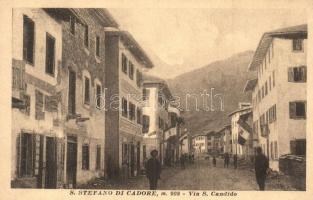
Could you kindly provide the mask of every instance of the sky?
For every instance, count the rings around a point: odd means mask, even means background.
[[[120,8],[118,9],[108,9],[119,24],[121,29],[129,31],[139,43],[147,53],[154,63],[155,67],[146,73],[167,79],[209,64],[217,60],[221,60],[229,57],[234,54],[249,50],[255,50],[261,37],[264,32],[284,27],[307,23],[306,12],[300,9],[295,10],[279,9],[266,9],[261,10],[235,9],[167,8]]]

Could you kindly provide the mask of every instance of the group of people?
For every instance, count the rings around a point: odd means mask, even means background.
[[[262,152],[261,146],[256,149],[255,164],[255,170],[256,180],[260,190],[265,190],[265,184],[266,176],[268,172],[269,168],[269,163],[268,159]],[[158,154],[158,150],[152,150],[150,154],[151,154],[151,158],[146,162],[146,174],[149,181],[150,186],[150,190],[156,190],[157,188],[157,183],[160,178],[161,172],[161,164],[159,160],[157,158]],[[230,156],[227,152],[224,156],[224,168],[228,168],[230,160]],[[237,155],[234,155],[233,158],[234,167],[236,170],[237,166]],[[184,160],[185,159],[181,157],[181,166],[185,168]],[[217,157],[213,156],[213,165],[215,168],[216,164],[216,158]]]

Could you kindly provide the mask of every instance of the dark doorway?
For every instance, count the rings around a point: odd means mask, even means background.
[[[76,180],[77,162],[77,138],[72,136],[68,136],[67,141],[67,163],[66,167],[67,179],[68,187],[71,188],[75,188],[76,186]]]
[[[51,137],[46,137],[46,169],[45,184],[45,188],[56,188],[56,175],[57,177],[56,170],[56,145],[55,138]]]
[[[135,154],[134,150],[135,148],[133,144],[131,144],[131,153],[130,151],[131,155],[130,163],[131,173],[132,178],[134,176],[135,164]]]
[[[141,154],[140,149],[140,143],[138,143],[137,146],[137,176],[140,172],[140,152]]]

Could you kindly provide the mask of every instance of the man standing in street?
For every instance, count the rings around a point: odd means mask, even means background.
[[[256,179],[260,190],[263,191],[265,190],[265,184],[266,174],[269,167],[269,163],[267,158],[262,152],[262,151],[261,147],[258,147],[256,151],[257,151],[257,154],[255,158],[255,169]]]
[[[227,167],[228,169],[229,163],[229,154],[226,152],[224,156],[224,168]]]
[[[236,153],[233,157],[234,167],[236,170],[237,168],[237,157]]]
[[[147,161],[146,166],[146,170],[147,178],[149,179],[150,189],[151,190],[156,190],[157,188],[157,182],[159,178],[160,180],[161,166],[161,165],[158,159],[157,160],[158,152],[157,150],[153,150],[150,152],[151,158]]]

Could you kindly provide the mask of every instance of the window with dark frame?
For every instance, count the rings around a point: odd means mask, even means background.
[[[122,55],[122,70],[126,75],[127,73],[127,65],[128,61],[126,56],[123,54]]]
[[[127,110],[128,106],[128,103],[126,99],[122,98],[122,115],[123,117],[127,117],[128,113],[128,108]]]
[[[135,111],[136,113],[135,109],[135,105],[133,103],[129,102],[129,115],[128,116],[130,120],[134,121],[135,119]]]
[[[298,67],[294,67],[288,68],[288,82],[306,82],[307,74],[306,70],[306,66],[302,66]]]
[[[34,161],[33,163],[34,157],[34,150],[35,146],[34,145],[34,141],[33,134],[25,133],[23,133],[19,136],[21,137],[20,140],[20,164],[19,176],[24,177],[31,177],[35,174],[33,174],[34,170]]]
[[[140,87],[141,86],[142,78],[142,74],[141,73],[137,68],[136,73],[136,81],[137,87]]]
[[[45,119],[44,104],[44,96],[42,92],[38,90],[35,90],[35,119],[38,120],[43,120]]]
[[[293,51],[303,51],[303,39],[293,39],[292,41],[293,47]]]
[[[84,25],[84,44],[87,49],[89,46],[89,29],[88,25]]]
[[[306,117],[306,102],[304,101],[298,101],[294,102],[289,102],[289,109],[290,119],[305,119]]]
[[[46,33],[46,67],[45,69],[46,73],[52,76],[56,75],[55,74],[55,38],[48,33]]]
[[[143,115],[143,128],[142,132],[144,133],[148,133],[149,130],[150,118],[148,115]]]
[[[85,77],[84,90],[84,104],[85,104],[89,105],[90,103],[90,79],[87,77]]]
[[[74,35],[75,35],[76,23],[76,18],[74,16],[70,16],[70,32]]]
[[[98,36],[96,36],[96,56],[99,57],[100,57],[100,37]]]
[[[90,154],[89,149],[89,145],[87,144],[83,144],[82,147],[82,169],[85,170],[89,170],[89,156],[90,158],[89,152]]]
[[[68,111],[70,115],[74,115],[76,112],[76,72],[72,71],[69,71],[69,82],[68,99]]]
[[[142,124],[142,112],[140,108],[138,106],[137,108],[137,124]]]
[[[96,105],[99,110],[101,107],[101,85],[97,84],[96,85]]]
[[[129,63],[129,77],[132,81],[134,78],[134,66],[132,62],[130,60]]]
[[[35,25],[33,20],[28,17],[29,16],[24,15],[23,18],[23,60],[33,65],[34,63],[34,53],[35,37]]]

